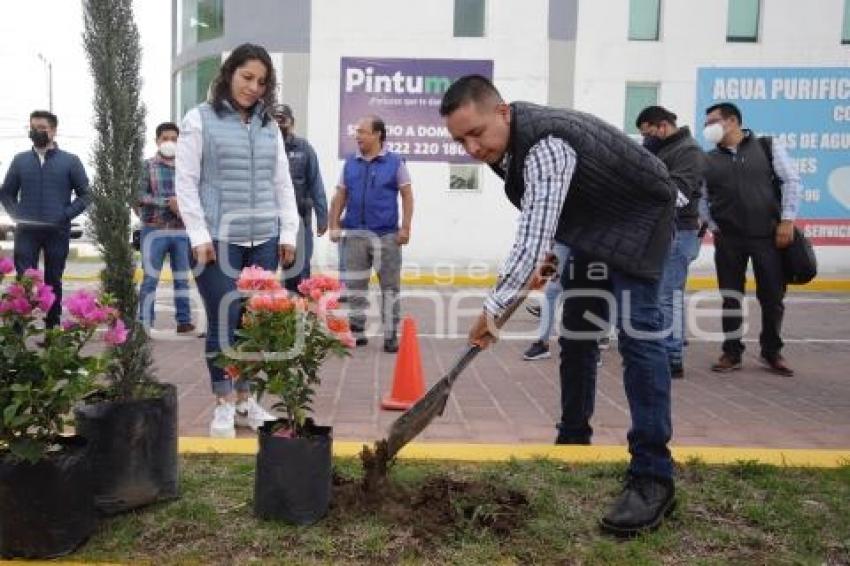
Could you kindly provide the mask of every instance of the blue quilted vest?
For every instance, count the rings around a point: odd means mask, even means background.
[[[279,234],[279,209],[273,185],[277,159],[279,129],[273,119],[262,125],[263,104],[257,103],[249,124],[244,123],[240,115],[227,102],[221,116],[217,115],[209,103],[199,105],[203,126],[203,152],[200,185],[200,197],[207,225],[214,240],[236,243],[261,243]]]

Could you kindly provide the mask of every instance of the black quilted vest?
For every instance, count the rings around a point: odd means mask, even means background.
[[[612,267],[638,277],[656,280],[660,278],[674,229],[676,187],[670,179],[665,165],[654,156],[615,127],[594,116],[578,111],[549,108],[529,103],[518,102],[511,104],[511,130],[508,150],[511,158],[508,172],[493,166],[494,171],[504,179],[507,198],[519,209],[525,189],[523,171],[527,153],[538,141],[551,135],[565,140],[576,152],[577,162],[556,232],[555,239],[596,261],[604,261]]]

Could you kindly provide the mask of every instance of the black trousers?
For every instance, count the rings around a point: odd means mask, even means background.
[[[776,248],[774,238],[741,238],[721,235],[715,242],[715,262],[719,287],[723,295],[723,308],[722,326],[725,338],[722,348],[724,352],[734,357],[740,357],[745,349],[740,333],[742,324],[741,300],[745,292],[746,273],[749,260],[752,259],[756,285],[756,293],[761,309],[762,324],[760,338],[761,353],[764,357],[773,358],[779,354],[783,346],[780,334],[784,312],[783,302],[786,290],[786,285],[782,267],[780,250]]]
[[[14,247],[14,260],[17,273],[20,277],[27,269],[38,268],[39,256],[42,251],[44,255],[44,282],[52,287],[56,300],[46,316],[45,323],[49,329],[59,324],[61,312],[62,292],[62,278],[69,252],[70,233],[68,229],[58,227],[56,228],[17,228],[15,232]]]

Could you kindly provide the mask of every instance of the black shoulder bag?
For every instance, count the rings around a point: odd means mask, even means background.
[[[817,261],[812,244],[799,228],[795,226],[792,242],[786,248],[781,251],[783,270],[786,283],[797,285],[807,284],[817,276]],[[776,174],[773,165],[772,139],[768,137],[761,137],[757,139],[768,158],[771,167],[772,181],[781,206],[781,186],[782,182]]]

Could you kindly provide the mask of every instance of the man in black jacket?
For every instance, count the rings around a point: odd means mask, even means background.
[[[673,469],[668,444],[672,430],[670,410],[670,375],[662,339],[661,316],[658,303],[659,281],[672,236],[676,189],[662,163],[616,128],[593,116],[575,111],[554,109],[521,102],[506,104],[488,79],[476,75],[460,78],[445,93],[440,110],[451,136],[475,159],[487,163],[504,180],[507,197],[521,211],[515,241],[497,284],[485,300],[483,310],[469,332],[469,342],[485,349],[496,337],[495,321],[518,299],[522,288],[530,281],[536,286],[542,279],[542,263],[556,240],[570,247],[573,255],[561,280],[567,294],[562,317],[560,373],[562,393],[562,413],[557,443],[590,444],[592,429],[589,422],[594,408],[598,351],[597,338],[605,335],[605,302],[620,331],[620,350],[624,358],[624,381],[633,423],[627,437],[632,458],[625,488],[600,523],[606,531],[623,536],[657,527],[674,505]]]
[[[283,136],[296,198],[296,203],[301,220],[299,230],[295,264],[286,270],[285,287],[291,291],[296,291],[300,282],[310,277],[311,271],[310,265],[314,248],[312,215],[315,209],[317,223],[316,234],[320,238],[328,229],[328,206],[316,152],[307,140],[294,134],[295,123],[293,112],[287,104],[281,104],[275,107],[273,114],[281,130]]]
[[[799,179],[784,148],[768,138],[760,139],[751,131],[743,128],[741,111],[732,103],[719,103],[706,109],[704,138],[715,146],[707,155],[706,183],[708,209],[715,242],[715,261],[719,287],[723,297],[722,325],[725,338],[720,359],[711,368],[718,372],[730,372],[741,368],[743,355],[741,303],[745,290],[747,264],[752,257],[756,286],[756,293],[762,312],[762,327],[760,337],[761,361],[768,370],[783,376],[792,376],[793,372],[781,354],[783,343],[780,337],[786,287],[780,250],[788,246],[793,238],[793,222],[796,217],[802,192]]]
[[[683,358],[683,341],[686,328],[684,302],[684,292],[690,263],[697,257],[700,248],[698,208],[705,164],[705,154],[692,136],[688,126],[677,127],[675,114],[660,106],[651,106],[642,110],[636,120],[636,125],[643,137],[644,146],[664,162],[678,190],[676,222],[676,231],[661,282],[661,296],[660,300],[665,332],[670,331],[664,340],[671,374],[674,379],[684,377]]]
[[[90,201],[89,182],[82,164],[77,156],[61,150],[54,142],[58,121],[55,115],[46,111],[33,111],[30,116],[30,138],[34,144],[31,149],[16,155],[9,167],[0,192],[0,201],[16,222],[14,249],[14,259],[17,271],[20,276],[29,268],[37,268],[40,252],[44,253],[44,280],[54,291],[56,300],[47,314],[45,322],[48,328],[56,326],[60,321],[62,293],[62,278],[69,249],[71,220],[83,212]]]

